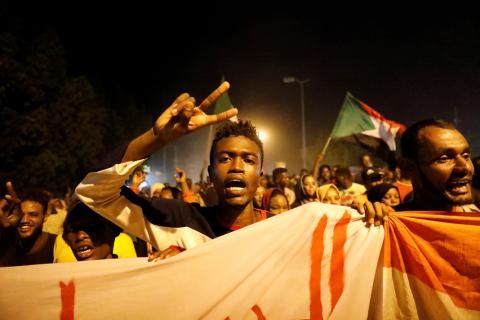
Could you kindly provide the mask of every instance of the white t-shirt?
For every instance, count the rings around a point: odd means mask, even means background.
[[[350,206],[360,195],[365,194],[367,190],[364,185],[353,182],[350,188],[342,190],[340,193],[341,199],[341,204],[344,205]]]

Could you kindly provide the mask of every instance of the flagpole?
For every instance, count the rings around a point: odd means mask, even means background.
[[[331,141],[332,137],[330,136],[329,136],[321,152],[321,154],[326,154],[326,151]]]
[[[210,152],[211,142],[213,138],[213,125],[210,125],[209,128],[209,132],[206,147],[204,159],[204,167],[206,167],[209,163],[209,156]]]

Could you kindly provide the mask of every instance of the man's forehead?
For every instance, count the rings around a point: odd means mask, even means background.
[[[21,202],[22,209],[23,208],[27,208],[29,209],[34,208],[43,209],[43,205],[39,202],[32,200],[25,200]]]
[[[454,129],[434,127],[435,126],[430,126],[424,128],[420,130],[418,134],[419,140],[419,155],[421,152],[426,153],[449,149],[462,149],[461,152],[464,149],[469,148],[468,142],[462,134],[458,130]]]
[[[237,152],[248,153],[260,156],[261,151],[259,146],[252,140],[247,137],[243,136],[229,136],[231,137],[226,137],[219,140],[216,144],[216,150],[215,148],[216,153],[229,152]]]

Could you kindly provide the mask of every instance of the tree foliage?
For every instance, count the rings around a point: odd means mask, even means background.
[[[97,96],[89,80],[85,76],[69,77],[67,73],[67,64],[64,50],[56,32],[52,30],[45,30],[41,32],[22,32],[18,30],[0,33],[0,148],[2,156],[0,158],[0,182],[4,185],[7,180],[11,180],[19,187],[38,185],[58,194],[64,193],[68,187],[73,187],[85,171],[102,154],[125,138],[122,122],[115,111],[107,106],[104,99]]]

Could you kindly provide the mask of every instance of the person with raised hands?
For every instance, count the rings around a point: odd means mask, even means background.
[[[11,182],[6,183],[7,193],[4,197],[0,199],[0,266],[16,266],[47,263],[53,263],[53,251],[56,235],[42,231],[43,223],[47,215],[47,209],[50,198],[45,190],[34,188],[22,189],[17,195]]]
[[[180,95],[156,120],[153,127],[133,140],[116,156],[109,156],[114,161],[103,165],[103,170],[89,173],[76,189],[77,196],[87,205],[103,216],[148,242],[152,243],[160,251],[174,248],[187,249],[207,240],[230,232],[264,219],[268,217],[267,212],[253,208],[253,198],[262,174],[263,154],[263,146],[253,125],[248,121],[228,122],[217,130],[210,152],[210,163],[208,171],[219,199],[219,205],[212,207],[204,207],[175,200],[155,198],[149,201],[136,195],[123,185],[123,181],[152,154],[174,140],[208,125],[219,123],[238,114],[237,109],[233,108],[215,115],[207,115],[204,111],[229,89],[229,84],[224,82],[198,106],[194,105],[196,100],[187,93]]]

